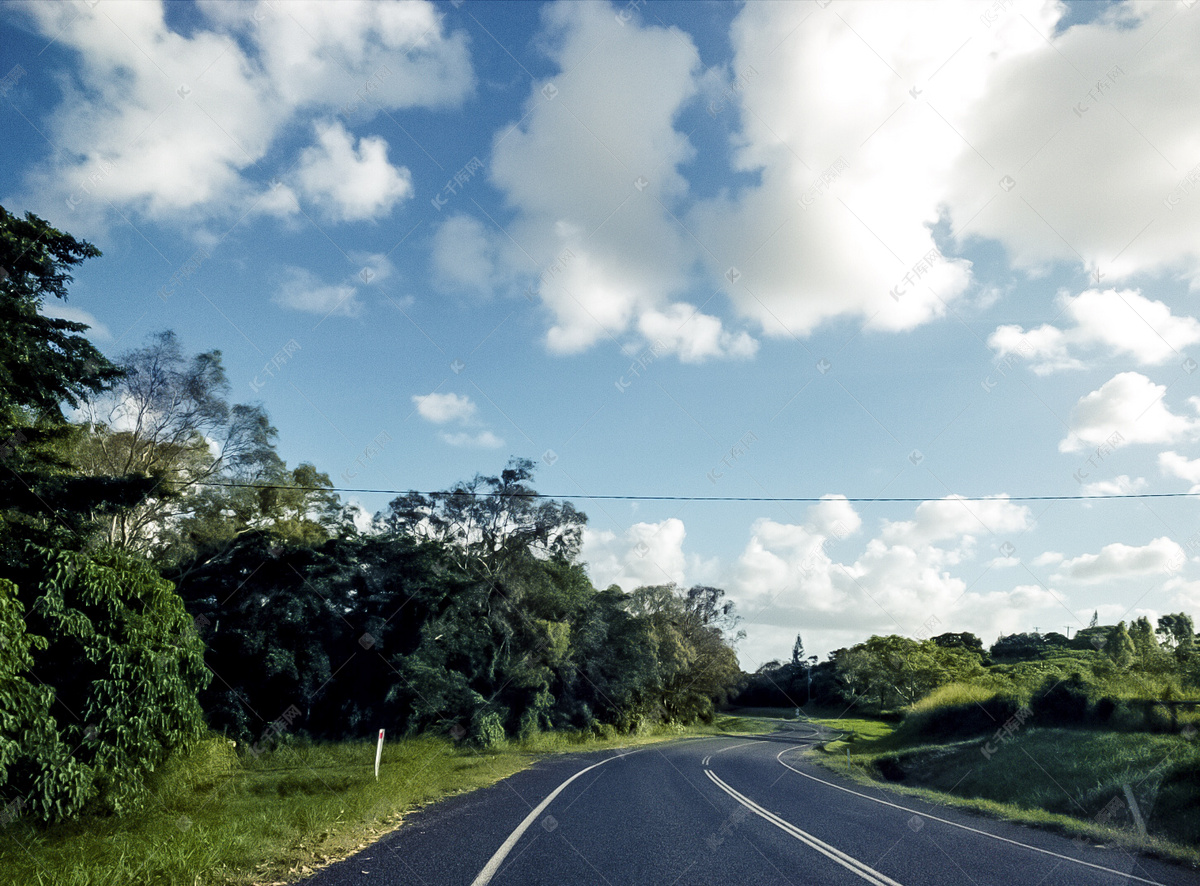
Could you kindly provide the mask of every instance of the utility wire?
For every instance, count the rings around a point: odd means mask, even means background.
[[[838,497],[833,499],[821,497],[719,496],[600,494],[581,494],[559,495],[535,492],[512,493],[462,490],[443,490],[436,492],[418,492],[406,490],[223,482],[200,482],[194,485],[216,488],[274,489],[284,490],[396,495],[413,494],[427,496],[453,494],[484,498],[510,497],[531,499],[629,501],[730,502],[763,503],[819,503],[832,500],[854,503],[920,503],[928,501],[951,500],[978,502],[1002,500],[1024,502],[1047,501],[1082,501],[1187,498],[1200,497],[1200,492],[1136,493],[1125,493],[1086,495],[964,496],[956,495],[940,498],[902,497]]]

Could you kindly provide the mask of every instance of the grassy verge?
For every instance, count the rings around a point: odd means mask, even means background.
[[[0,830],[0,882],[62,886],[125,886],[129,884],[162,884],[166,886],[236,886],[290,882],[366,846],[400,825],[408,812],[444,797],[487,786],[523,769],[544,755],[643,745],[690,735],[769,731],[773,724],[749,718],[724,716],[710,726],[666,728],[651,734],[597,739],[584,734],[548,733],[483,752],[436,738],[405,739],[386,743],[378,783],[373,776],[375,743],[292,744],[257,756],[238,755],[224,739],[206,740],[186,756],[175,759],[157,775],[154,790],[144,812],[114,819],[88,819],[43,829],[17,821]]]
[[[817,761],[862,783],[890,783],[888,789],[936,803],[960,807],[996,817],[1050,829],[1093,843],[1120,847],[1195,866],[1200,864],[1200,743],[1180,736],[1061,728],[1024,728],[1001,741],[992,736],[957,741],[927,742],[911,731],[883,721],[861,718],[817,720],[844,735],[811,755]],[[1127,800],[1126,786],[1134,799],[1137,815]],[[1142,835],[1138,816],[1147,831]]]

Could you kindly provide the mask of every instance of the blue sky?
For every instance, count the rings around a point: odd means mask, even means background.
[[[81,2],[0,6],[0,103],[5,149],[0,200],[95,242],[106,254],[81,268],[65,310],[91,324],[94,342],[113,356],[170,327],[191,351],[222,350],[236,400],[266,405],[289,463],[313,462],[340,486],[427,490],[500,469],[511,454],[539,459],[539,489],[554,493],[827,498],[822,504],[578,501],[591,518],[584,553],[596,584],[711,583],[727,588],[745,618],[744,668],[787,655],[796,632],[818,653],[879,633],[999,632],[1078,629],[1097,608],[1105,621],[1200,608],[1200,521],[1194,499],[1020,502],[1010,496],[1185,492],[1200,484],[1197,287],[1200,276],[1200,13],[1189,3],[659,3],[158,3]],[[388,495],[350,495],[369,512],[385,506]],[[923,503],[844,502],[843,498],[919,498]]]

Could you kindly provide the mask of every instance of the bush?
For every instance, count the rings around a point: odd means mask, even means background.
[[[944,686],[924,698],[908,709],[900,728],[905,732],[935,739],[952,739],[993,732],[1015,715],[1021,706],[1017,698],[1006,694],[999,694],[994,690],[967,684],[956,683]]]
[[[503,719],[498,712],[490,711],[478,712],[473,718],[470,734],[472,742],[482,748],[493,748],[502,744],[507,739],[503,724]]]
[[[1087,723],[1092,691],[1080,674],[1076,673],[1066,680],[1047,679],[1032,696],[1030,706],[1040,725],[1047,726],[1078,726]]]
[[[0,728],[0,777],[5,798],[37,821],[52,822],[77,815],[91,802],[96,812],[119,813],[139,806],[146,795],[146,778],[175,750],[199,738],[204,725],[196,693],[210,678],[203,664],[203,647],[179,597],[146,560],[112,550],[94,554],[40,551],[39,577],[25,621],[40,638],[17,637],[9,623],[2,629],[18,642],[6,648],[0,678],[4,716]],[[20,687],[29,658],[39,680],[54,696],[49,707]],[[3,622],[21,610],[11,583],[5,583]]]

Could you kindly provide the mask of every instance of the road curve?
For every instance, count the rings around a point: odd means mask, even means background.
[[[404,826],[365,851],[321,871],[305,883],[314,886],[485,886],[675,884],[780,884],[828,886],[1134,886],[1144,883],[1197,886],[1200,878],[1194,871],[1130,854],[1124,850],[1086,845],[1068,838],[925,803],[852,783],[806,761],[802,751],[824,736],[818,727],[792,722],[771,735],[686,739],[633,750],[568,756],[546,760],[491,787],[438,803],[412,816]]]

